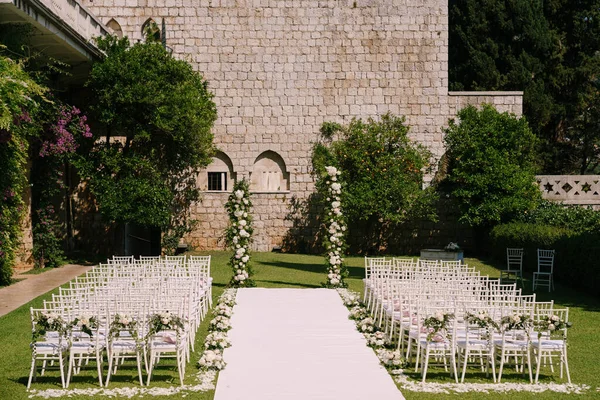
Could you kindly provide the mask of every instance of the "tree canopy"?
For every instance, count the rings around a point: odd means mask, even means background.
[[[313,152],[313,168],[317,174],[323,175],[325,166],[335,166],[341,170],[341,180],[345,182],[341,197],[350,230],[360,224],[364,227],[365,243],[371,237],[373,242],[367,245],[374,246],[377,252],[387,226],[401,224],[416,215],[432,214],[428,206],[433,195],[433,191],[422,189],[424,172],[430,167],[429,163],[431,155],[424,147],[411,141],[408,136],[409,127],[405,123],[405,118],[386,114],[378,120],[372,119],[365,121],[353,119],[347,127],[334,123],[324,123],[321,129],[321,133],[326,142],[316,146]],[[319,192],[327,193],[323,187]]]
[[[461,213],[460,220],[472,226],[487,226],[508,220],[527,210],[535,208],[541,196],[535,181],[534,171],[535,145],[536,140],[525,119],[516,117],[507,113],[500,113],[490,105],[484,105],[480,111],[473,106],[466,107],[458,113],[459,122],[451,120],[445,136],[446,147],[447,175],[440,184],[442,189],[448,192],[457,200]]]
[[[120,39],[110,36],[99,40],[99,47],[106,52],[106,58],[94,65],[87,85],[93,94],[91,109],[98,122],[104,125],[105,131],[95,130],[96,140],[89,156],[81,159],[77,165],[88,180],[103,215],[111,221],[128,222],[171,229],[187,221],[185,217],[190,205],[199,195],[196,185],[196,176],[199,170],[210,163],[213,150],[212,126],[216,118],[216,108],[206,81],[187,62],[175,59],[159,43],[137,43],[131,46],[127,38]]]
[[[569,1],[565,0],[449,0],[450,24],[449,77],[451,90],[524,90],[524,112],[534,133],[540,138],[540,168],[546,173],[591,173],[598,172],[600,158],[598,105],[600,101],[600,0]]]

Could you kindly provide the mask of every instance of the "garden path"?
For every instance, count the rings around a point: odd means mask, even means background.
[[[35,275],[17,275],[12,278],[24,280],[0,289],[0,317],[12,311],[34,299],[88,271],[93,267],[89,266],[73,265],[70,264]]]
[[[228,366],[220,373],[216,389],[215,400],[307,400],[361,400],[373,398],[380,400],[399,400],[404,398],[385,369],[381,366],[374,352],[366,344],[363,335],[357,331],[353,322],[348,319],[348,311],[337,292],[329,289],[273,289],[253,288],[237,290],[237,302],[232,319],[232,330],[228,333],[233,346],[223,352]]]

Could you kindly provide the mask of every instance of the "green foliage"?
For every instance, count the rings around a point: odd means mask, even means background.
[[[252,203],[250,197],[249,183],[244,179],[235,183],[225,207],[229,216],[230,222],[229,226],[225,232],[225,238],[227,246],[234,252],[229,261],[229,264],[232,270],[232,276],[228,286],[237,287],[252,287],[256,285],[252,278],[253,272],[250,263],[250,245],[252,241],[253,228],[252,223]]]
[[[496,111],[491,105],[484,105],[481,111],[472,106],[466,107],[458,113],[459,122],[451,120],[447,129],[445,140],[447,151],[447,175],[440,184],[441,189],[448,192],[457,200],[461,213],[459,220],[473,226],[487,226],[509,220],[514,216],[535,207],[541,196],[536,184],[534,172],[535,138],[524,119]]]
[[[21,64],[0,55],[0,205],[0,285],[5,285],[11,282],[12,268],[15,261],[16,250],[20,242],[21,230],[21,220],[25,211],[24,206],[23,196],[27,182],[27,155],[29,140],[36,131],[36,125],[32,119],[44,98],[45,89],[34,82],[23,69]]]
[[[158,43],[138,43],[131,46],[128,40],[110,36],[98,40],[98,46],[108,54],[104,61],[94,64],[88,84],[95,98],[90,108],[99,121],[107,127],[104,135],[95,134],[96,144],[90,149],[90,153],[74,162],[88,182],[102,213],[108,220],[118,222],[133,222],[141,225],[161,227],[168,238],[167,243],[176,243],[182,234],[190,230],[194,223],[189,217],[189,206],[199,198],[196,182],[197,172],[210,163],[213,150],[211,128],[216,118],[216,109],[206,82],[188,63],[174,58]]]
[[[423,174],[429,167],[430,154],[423,146],[411,142],[407,135],[409,128],[405,124],[405,119],[387,114],[379,120],[370,119],[365,122],[359,119],[353,119],[347,127],[334,123],[324,123],[321,129],[322,137],[327,140],[326,144],[317,144],[313,151],[312,162],[315,173],[319,176],[325,174],[325,166],[336,166],[342,173],[340,179],[347,184],[341,196],[350,230],[359,223],[367,224],[365,236],[374,237],[374,243],[370,244],[378,249],[383,243],[382,232],[388,227],[402,223],[411,218],[422,215],[431,216],[431,201],[434,197],[432,190],[422,190]],[[324,188],[318,188],[322,198],[326,198]]]
[[[600,73],[600,0],[590,0],[577,2],[560,0],[514,0],[508,1],[486,0],[451,0],[449,4],[450,22],[449,78],[451,90],[524,90],[524,111],[533,131],[540,139],[542,169],[548,173],[589,173],[599,169],[600,153],[600,139],[597,134],[599,120],[597,111],[600,98],[598,77]]]
[[[590,207],[572,206],[566,206],[559,203],[548,201],[542,201],[535,209],[526,211],[516,219],[523,222],[533,224],[540,224],[569,229],[576,233],[589,232],[596,232],[600,231],[600,212],[594,210]]]

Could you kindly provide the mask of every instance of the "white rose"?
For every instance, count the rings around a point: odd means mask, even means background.
[[[549,323],[548,328],[550,331],[554,331],[556,328],[554,324],[550,324]]]
[[[244,192],[241,190],[237,190],[236,192],[235,190],[235,194],[234,192],[236,198],[240,199],[244,197]]]
[[[337,175],[337,168],[332,166],[328,166],[324,168],[326,169],[328,175],[330,176],[334,176]]]
[[[332,203],[332,208],[339,208],[341,204],[339,203],[341,202],[335,201],[333,202]]]
[[[247,221],[245,220],[240,220],[238,223],[239,225],[243,227],[247,225]]]
[[[245,255],[247,256],[243,256],[242,258],[242,261],[245,263],[247,263],[249,259],[249,256]]]

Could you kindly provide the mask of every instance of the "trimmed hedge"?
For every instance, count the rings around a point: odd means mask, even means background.
[[[556,254],[554,271],[555,275],[555,281],[569,286],[581,288],[593,294],[597,294],[600,283],[600,260],[598,256],[600,249],[600,233],[592,232],[577,233],[572,230],[549,225],[533,224],[517,222],[498,225],[493,228],[490,234],[493,247],[493,256],[506,264],[506,248],[510,247],[517,248],[524,248],[524,270],[530,273],[537,270],[537,249],[556,249]]]

